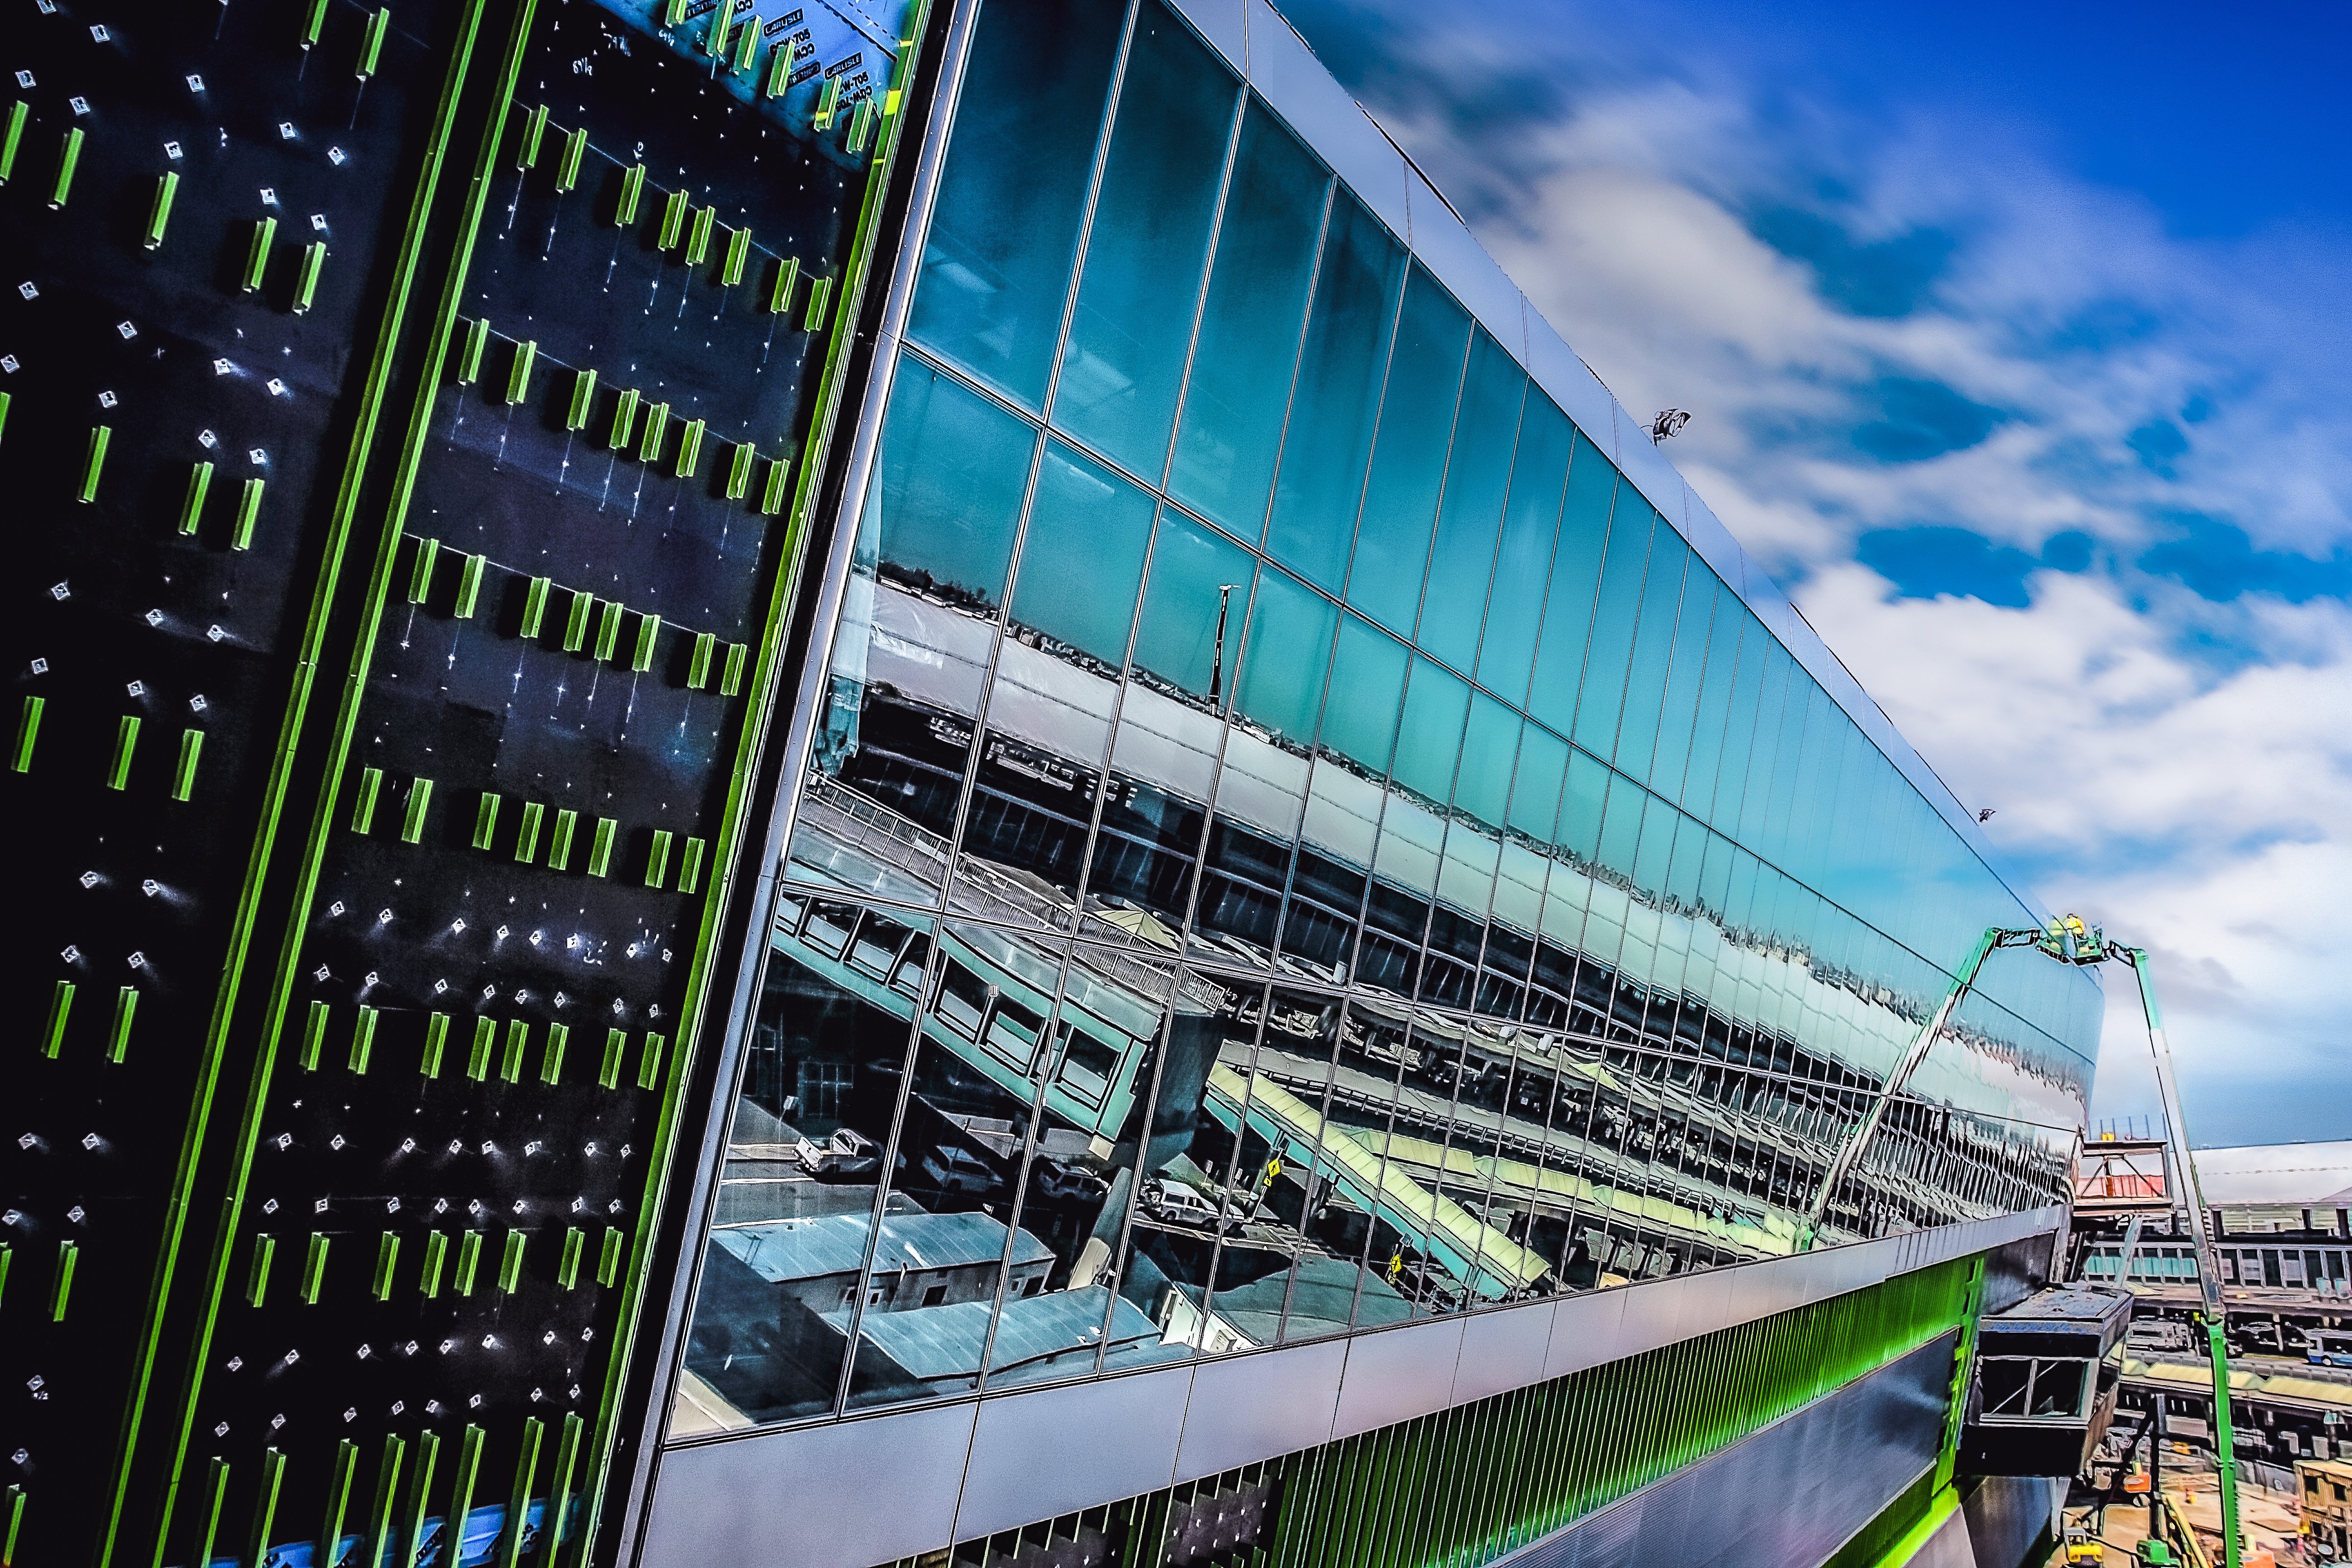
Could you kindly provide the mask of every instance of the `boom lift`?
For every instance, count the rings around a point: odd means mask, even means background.
[[[2242,1558],[2221,1273],[2188,1138],[2171,1057],[2146,950],[2107,942],[2102,929],[2071,913],[2040,929],[1988,928],[1959,969],[1941,1002],[1911,1041],[1862,1121],[1834,1154],[1797,1234],[1797,1251],[1811,1250],[1838,1189],[1865,1156],[1894,1100],[1903,1091],[1993,952],[2004,948],[2030,946],[2062,963],[2084,967],[2116,960],[2135,971],[2171,1142],[2173,1166],[2192,1226],[2213,1385],[2213,1426],[2226,1568],[2241,1568]]]

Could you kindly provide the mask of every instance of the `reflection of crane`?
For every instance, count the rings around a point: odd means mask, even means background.
[[[1876,1100],[1833,1157],[1798,1232],[1797,1251],[1809,1250],[1816,1240],[1827,1205],[1868,1151],[1888,1107],[1920,1065],[1991,953],[1999,948],[2031,945],[2060,962],[2082,967],[2116,959],[2135,970],[2173,1150],[2173,1162],[2193,1229],[2213,1384],[2213,1436],[2221,1505],[2226,1568],[2240,1568],[2242,1553],[2225,1337],[2226,1321],[2220,1271],[2189,1147],[2173,1067],[2146,950],[2107,943],[2101,929],[2070,914],[2041,930],[1987,929],[1944,997],[1889,1075]]]

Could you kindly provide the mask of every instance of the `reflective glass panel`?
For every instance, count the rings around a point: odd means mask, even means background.
[[[1548,585],[1567,468],[1573,440],[1573,426],[1540,391],[1531,389],[1525,400],[1476,669],[1477,680],[1516,705],[1527,700]]]
[[[1233,120],[1237,83],[1160,0],[1143,0],[1138,11],[1053,414],[1056,423],[1156,484],[1161,474]]]
[[[1458,669],[1471,669],[1475,662],[1522,402],[1529,384],[1523,371],[1482,328],[1475,332],[1458,409],[1420,618],[1418,646]]]
[[[1529,711],[1565,735],[1572,733],[1597,587],[1618,487],[1615,467],[1581,434],[1577,435],[1568,476],[1529,697]]]
[[[1034,408],[1041,403],[1061,326],[1066,289],[1122,23],[1121,9],[1079,0],[995,0],[980,16],[965,79],[973,83],[1022,83],[1023,90],[963,93],[924,255],[922,276],[909,318],[909,336]]]
[[[1468,338],[1469,316],[1417,263],[1406,283],[1388,374],[1378,437],[1348,582],[1348,602],[1402,633],[1411,631],[1417,613]]]

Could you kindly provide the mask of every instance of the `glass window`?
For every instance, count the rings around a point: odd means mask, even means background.
[[[1333,199],[1266,536],[1267,552],[1326,589],[1337,592],[1345,571],[1381,398],[1382,373],[1406,257],[1402,247],[1360,202],[1343,193]]]
[[[957,605],[995,608],[1001,603],[1034,437],[1024,423],[957,381],[909,356],[901,363],[884,429],[880,489],[866,504],[878,507],[880,574],[915,591]]]
[[[1568,744],[1539,725],[1528,724],[1524,728],[1508,810],[1508,826],[1542,845],[1552,842],[1569,755]]]
[[[1401,721],[1393,776],[1398,784],[1435,803],[1449,799],[1471,690],[1465,682],[1424,657],[1415,656]]]
[[[1474,694],[1461,747],[1460,763],[1454,791],[1455,809],[1493,828],[1504,826],[1522,721],[1519,715],[1485,693]]]
[[[1506,352],[1482,329],[1475,331],[1457,412],[1416,640],[1419,647],[1459,669],[1470,669],[1475,661],[1522,403],[1528,384],[1526,375]]]
[[[1248,539],[1260,538],[1268,491],[1276,463],[1325,203],[1326,172],[1262,105],[1253,100],[1244,115],[1202,318],[1170,479],[1170,494]]]
[[[1163,510],[1153,551],[1132,659],[1137,668],[1217,708],[1228,694],[1250,607],[1251,588],[1256,563],[1249,552],[1218,532],[1171,509]]]
[[[1155,484],[1161,475],[1233,121],[1237,84],[1221,62],[1158,0],[1139,5],[1089,238],[1078,297],[1055,396],[1055,421]]]
[[[976,88],[961,97],[908,330],[913,339],[1034,408],[1042,402],[1056,342],[1104,106],[1121,29],[1121,10],[1084,0],[1013,0],[983,8],[965,77]],[[1021,83],[1021,91],[988,90],[983,84]]]
[[[1241,711],[1294,744],[1306,744],[1314,737],[1339,611],[1335,604],[1283,573],[1269,569],[1262,574],[1252,615],[1236,700]]]
[[[1378,437],[1349,578],[1348,601],[1401,633],[1411,630],[1416,617],[1468,338],[1469,316],[1417,262],[1406,284],[1387,378]]]
[[[1476,670],[1477,681],[1516,705],[1525,703],[1530,684],[1574,427],[1543,394],[1531,388],[1524,405]]]
[[[1661,520],[1654,527],[1650,558],[1643,582],[1641,607],[1630,655],[1615,763],[1622,770],[1645,781],[1650,777],[1677,628],[1684,581],[1691,552],[1677,532]]]
[[[1618,486],[1617,470],[1591,441],[1579,433],[1568,475],[1529,700],[1529,711],[1564,734],[1571,734],[1598,584]]]
[[[1633,659],[1655,510],[1630,489],[1612,520],[1596,599],[1591,638],[1579,693],[1573,741],[1598,756],[1613,760],[1629,668]]]
[[[1017,626],[1043,633],[1115,672],[1123,663],[1152,525],[1152,498],[1125,479],[1060,442],[1050,442],[1043,460],[1008,618]]]
[[[1353,615],[1341,617],[1320,737],[1322,745],[1345,756],[1377,776],[1388,772],[1404,686],[1408,657],[1406,647]]]

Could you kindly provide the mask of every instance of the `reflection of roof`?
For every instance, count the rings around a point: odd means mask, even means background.
[[[2266,1205],[2324,1207],[2346,1206],[2347,1191],[2352,1191],[2352,1140],[2195,1150],[2194,1155],[2202,1199],[2209,1205]]]
[[[801,1219],[782,1219],[713,1230],[713,1240],[770,1282],[857,1273],[863,1262],[871,1215],[860,1213]],[[877,1278],[898,1273],[996,1264],[1003,1254],[1006,1226],[982,1213],[916,1214],[886,1215],[873,1268]],[[1024,1231],[1015,1237],[1013,1265],[1050,1261],[1054,1254],[1042,1241]]]
[[[1298,1259],[1295,1284],[1290,1271],[1283,1268],[1248,1284],[1217,1291],[1210,1307],[1215,1315],[1259,1344],[1272,1343],[1281,1334],[1286,1295],[1288,1299],[1289,1339],[1347,1329],[1352,1306],[1359,1329],[1402,1321],[1412,1311],[1406,1300],[1377,1275],[1343,1259],[1311,1254]],[[1181,1286],[1197,1306],[1200,1294],[1198,1287]],[[1361,1279],[1361,1305],[1356,1304],[1357,1282]]]
[[[1157,1358],[1161,1332],[1150,1318],[1123,1298],[1108,1304],[1108,1290],[1098,1286],[1013,1299],[1005,1303],[991,1357],[995,1378],[1070,1374],[1091,1370],[1096,1346],[1101,1340],[1106,1304],[1111,1305],[1109,1367]],[[891,1312],[867,1312],[859,1333],[916,1379],[930,1381],[975,1375],[988,1331],[991,1303],[973,1301]],[[837,1330],[846,1331],[848,1312],[840,1310],[824,1315]]]

